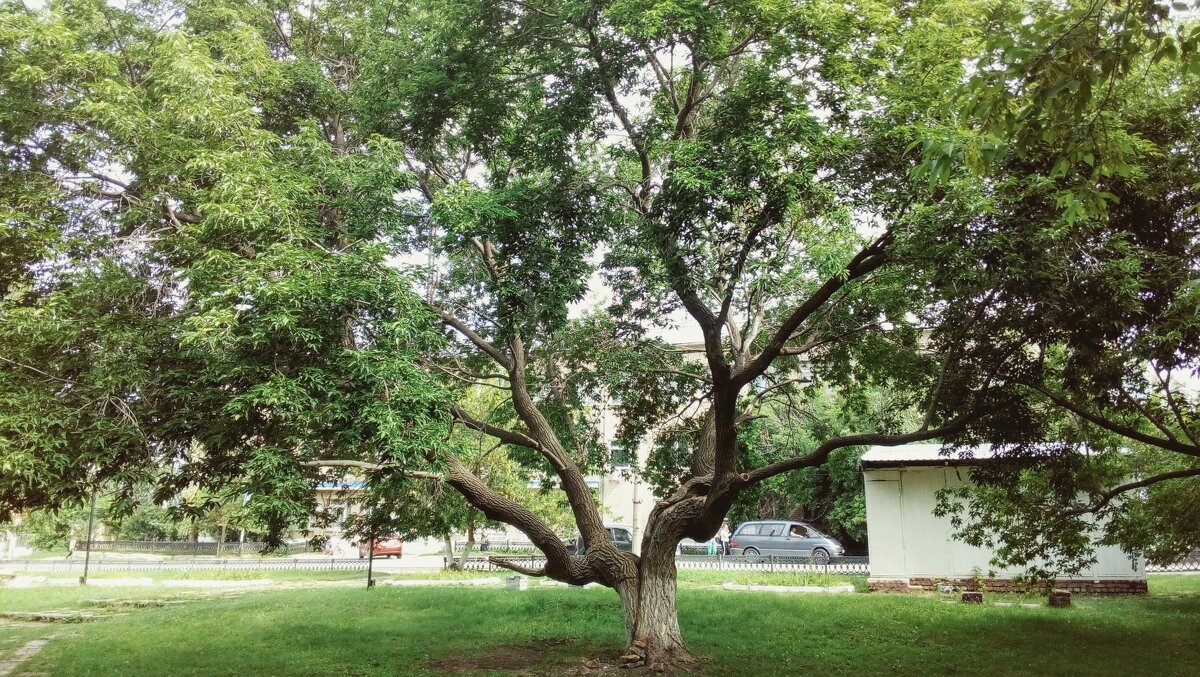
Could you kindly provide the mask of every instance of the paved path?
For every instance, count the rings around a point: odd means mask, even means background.
[[[49,636],[44,638],[32,640],[28,642],[20,648],[8,659],[0,662],[0,677],[3,677],[10,674],[25,661],[37,654],[53,636]]]

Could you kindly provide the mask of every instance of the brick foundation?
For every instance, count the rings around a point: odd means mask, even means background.
[[[954,585],[959,590],[973,591],[978,589],[981,582],[984,591],[998,593],[1024,593],[1030,590],[1044,589],[1045,583],[1033,583],[1008,579],[954,579],[913,577],[908,579],[896,578],[868,578],[868,590],[886,592],[907,592],[936,591],[938,583]],[[1078,594],[1115,595],[1147,595],[1147,581],[1143,579],[1058,579],[1054,584],[1056,589]]]

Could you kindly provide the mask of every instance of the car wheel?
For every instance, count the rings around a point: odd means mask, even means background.
[[[759,550],[753,547],[746,547],[742,552],[742,556],[755,563],[761,561],[761,556]]]
[[[812,551],[811,558],[813,563],[821,565],[827,564],[832,559],[828,551],[822,548],[817,548]]]

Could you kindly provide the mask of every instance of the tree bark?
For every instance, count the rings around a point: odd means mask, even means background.
[[[458,568],[465,571],[468,557],[475,545],[474,535],[473,532],[469,534],[468,539],[464,545],[458,561]]]
[[[642,554],[636,561],[636,571],[620,571],[613,586],[621,599],[625,619],[628,645],[620,661],[628,665],[644,665],[655,670],[685,667],[695,661],[685,648],[678,621],[676,598],[677,587],[676,548],[691,520],[703,509],[704,500],[697,496],[686,496],[679,501],[661,501],[652,512],[642,544]]]
[[[674,547],[656,548],[651,553],[643,553],[639,566],[636,595],[622,595],[627,627],[630,631],[630,643],[626,655],[638,655],[647,666],[670,668],[689,664],[695,661],[685,648],[679,625],[676,601],[677,581]],[[625,600],[627,596],[637,601],[632,605]]]

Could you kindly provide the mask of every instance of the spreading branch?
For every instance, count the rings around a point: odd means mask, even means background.
[[[533,439],[526,435],[477,420],[460,407],[452,405],[450,412],[454,419],[466,427],[488,435],[505,442],[541,451],[543,446]]]
[[[842,436],[828,440],[808,455],[777,461],[742,475],[740,485],[742,489],[775,476],[796,469],[824,464],[831,453],[838,449],[855,446],[896,446],[943,437],[960,430],[977,414],[970,412],[960,416],[943,426],[932,429],[923,429],[903,434],[867,433]]]
[[[1133,428],[1119,424],[1085,408],[1042,385],[1033,387],[1057,405],[1104,429],[1132,440],[1174,452],[1196,457],[1200,457],[1200,448],[1176,440],[1166,439],[1147,434]]]
[[[733,376],[733,382],[740,386],[748,383],[763,373],[780,353],[798,328],[814,313],[826,304],[833,294],[850,282],[866,275],[887,263],[886,247],[893,241],[893,234],[889,230],[858,253],[847,266],[845,275],[836,275],[830,278],[807,299],[793,310],[776,331],[761,352],[744,367],[738,370]]]
[[[499,365],[506,370],[512,371],[512,361],[503,352],[481,335],[470,328],[461,320],[445,311],[434,306],[428,305],[429,310],[437,315],[443,323],[457,331],[490,357]]]
[[[509,559],[495,556],[490,556],[487,561],[497,566],[530,576],[536,576],[540,577],[546,575],[546,571],[545,567],[528,567],[520,564]]]
[[[1119,485],[1101,494],[1099,499],[1091,505],[1078,507],[1061,513],[1063,517],[1076,516],[1095,512],[1105,507],[1115,498],[1123,493],[1173,479],[1200,476],[1200,467],[1191,469],[1163,473],[1140,480]]]
[[[395,467],[378,463],[353,460],[320,460],[316,461],[304,461],[299,464],[308,467],[349,467],[372,471],[377,471]],[[445,479],[444,475],[432,472],[400,470],[403,474],[410,477],[439,480]]]

